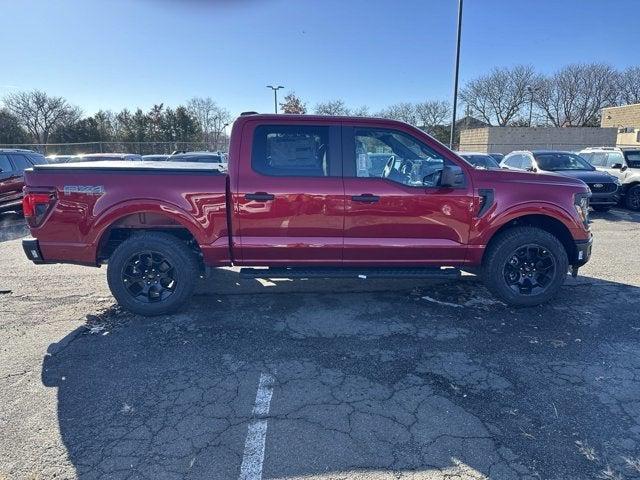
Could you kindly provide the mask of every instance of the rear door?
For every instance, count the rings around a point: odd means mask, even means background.
[[[255,121],[244,124],[238,166],[237,185],[232,185],[234,208],[234,236],[239,241],[240,257],[235,260],[244,265],[288,265],[341,264],[344,211],[344,187],[342,177],[340,134],[340,123],[311,122],[266,124]]]
[[[364,125],[345,125],[343,132],[343,153],[345,173],[345,218],[344,263],[356,265],[362,263],[378,265],[420,265],[461,264],[465,261],[473,203],[473,191],[469,175],[465,173],[467,185],[457,189],[438,186],[444,164],[457,164],[453,159],[447,159],[424,140],[415,137],[410,132]],[[389,158],[381,171],[373,160],[383,153]]]
[[[4,205],[18,202],[22,195],[22,188],[24,184],[22,177],[22,173],[15,167],[8,154],[0,153],[0,208]]]

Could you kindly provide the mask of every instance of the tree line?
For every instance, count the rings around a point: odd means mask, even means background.
[[[225,127],[233,120],[230,112],[210,98],[193,97],[186,105],[180,105],[174,108],[166,107],[162,103],[154,105],[146,112],[139,108],[134,111],[124,109],[119,112],[101,110],[90,116],[84,116],[80,108],[71,104],[65,98],[53,96],[38,90],[12,93],[4,97],[3,106],[0,110],[0,144],[35,144],[101,142],[201,142],[206,144],[209,149],[222,149],[226,142]]]
[[[460,90],[460,111],[489,125],[512,126],[546,125],[563,127],[599,125],[601,108],[640,102],[640,65],[618,70],[603,63],[570,64],[549,75],[540,74],[532,65],[522,65],[494,69],[465,83]],[[102,110],[91,116],[85,116],[80,108],[61,97],[51,96],[44,92],[37,90],[7,94],[0,105],[0,144],[96,142],[203,142],[212,149],[222,148],[226,141],[225,128],[233,119],[229,111],[210,98],[194,97],[184,105],[171,108],[159,103],[146,112],[139,108],[133,111],[127,109],[117,112]],[[373,116],[400,120],[422,128],[442,140],[446,140],[452,110],[450,102],[430,99],[420,102],[401,102],[372,113],[368,106],[350,107],[341,98],[320,102],[311,107],[291,90],[280,104],[280,112],[294,114]]]

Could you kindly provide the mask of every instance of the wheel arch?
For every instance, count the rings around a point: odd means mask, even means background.
[[[528,226],[538,228],[547,232],[555,236],[562,244],[567,254],[570,264],[574,261],[577,256],[577,252],[575,242],[570,230],[564,223],[551,215],[543,214],[525,214],[511,219],[502,224],[498,229],[494,231],[486,245],[483,254],[482,263],[484,263],[487,253],[492,245],[500,236],[504,232],[512,228],[520,226]]]
[[[167,233],[180,239],[192,246],[193,250],[201,256],[199,246],[205,237],[205,233],[195,219],[173,205],[169,205],[156,202],[152,203],[136,202],[134,209],[129,201],[127,204],[120,205],[116,208],[104,213],[96,223],[94,228],[99,231],[95,241],[96,249],[96,260],[98,264],[109,258],[117,246],[132,235],[142,231],[157,231]]]

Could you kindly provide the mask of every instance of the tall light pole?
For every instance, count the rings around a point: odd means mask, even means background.
[[[457,37],[456,46],[456,56],[455,65],[454,84],[452,118],[449,147],[453,148],[455,129],[457,106],[459,71],[460,50],[461,40],[462,17],[463,7],[463,0],[459,0],[458,5]]]
[[[278,111],[277,96],[277,92],[280,88],[281,89],[285,87],[278,85],[280,86],[275,87],[271,85],[267,85],[267,88],[269,88],[273,90],[274,94],[274,110],[277,115]]]
[[[532,109],[534,97],[534,94],[538,92],[540,88],[533,87],[529,85],[526,89],[530,96],[529,103],[529,105],[528,127],[532,127]]]

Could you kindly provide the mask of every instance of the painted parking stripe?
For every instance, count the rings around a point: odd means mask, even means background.
[[[242,480],[260,480],[262,477],[262,471],[264,458],[267,427],[267,420],[265,417],[269,414],[270,404],[273,393],[273,389],[274,379],[272,375],[264,373],[260,377],[255,402],[252,413],[252,420],[249,425],[244,450],[239,479]]]

